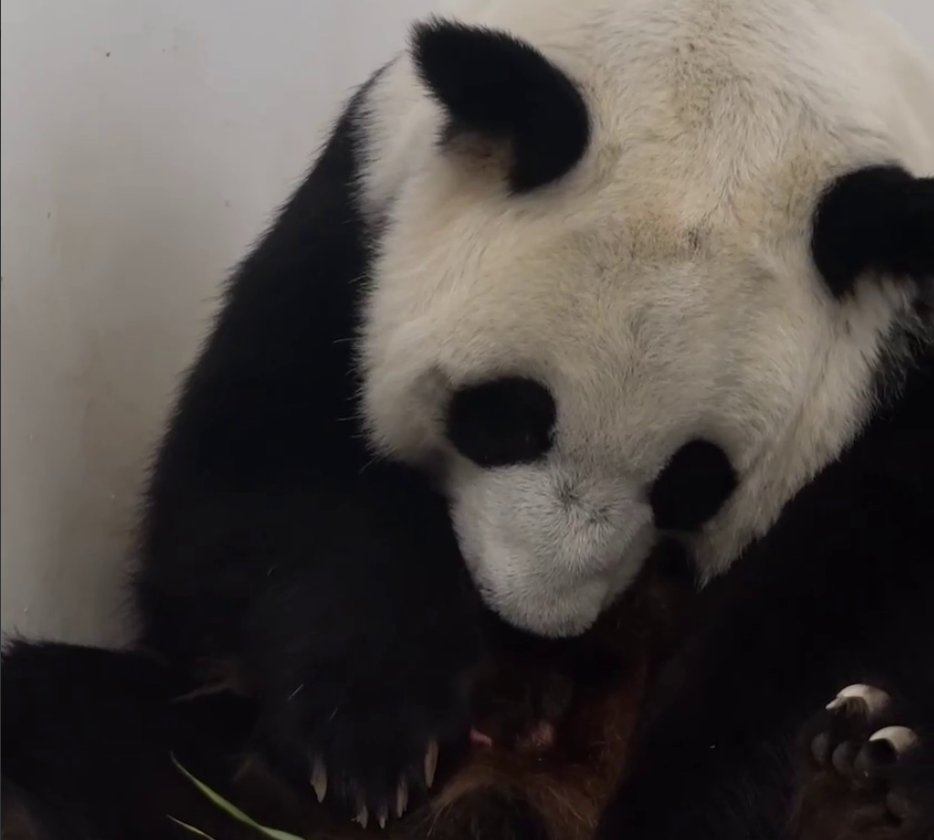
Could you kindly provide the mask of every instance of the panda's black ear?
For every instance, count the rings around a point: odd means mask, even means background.
[[[435,19],[415,25],[412,40],[412,54],[419,76],[449,116],[445,136],[448,140],[465,135],[482,138],[503,148],[509,154],[507,180],[513,192],[524,192],[552,182],[566,174],[584,155],[590,136],[589,114],[581,93],[568,76],[531,45],[503,32]]]
[[[814,215],[812,235],[812,253],[817,267],[834,296],[840,298],[851,292],[858,277],[867,270],[915,282],[929,281],[934,275],[934,178],[914,176],[899,166],[871,166],[848,173],[834,180],[821,196]]]

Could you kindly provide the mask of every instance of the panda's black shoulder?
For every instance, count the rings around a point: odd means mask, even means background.
[[[895,353],[902,357],[885,364],[876,379],[873,397],[873,411],[863,430],[830,469],[839,486],[853,481],[858,485],[903,486],[912,490],[907,499],[897,503],[898,494],[886,503],[877,498],[878,512],[901,519],[928,510],[934,491],[934,346],[927,342],[908,356],[906,346],[920,339],[905,339],[896,345]],[[876,521],[881,529],[886,526],[887,517],[883,515]],[[924,316],[934,325],[934,314],[928,313]]]
[[[914,661],[912,648],[934,641],[934,625],[926,626],[930,601],[934,594],[934,565],[931,561],[930,518],[934,505],[934,356],[928,348],[880,381],[871,416],[853,442],[790,499],[772,527],[754,542],[722,583],[725,598],[742,602],[736,608],[754,626],[774,637],[774,650],[798,646],[845,672],[851,667],[900,669],[896,660]]]
[[[880,373],[869,416],[852,442],[789,499],[776,520],[749,545],[725,575],[714,579],[703,593],[718,645],[735,650],[725,626],[749,626],[767,637],[772,650],[784,654],[798,644],[839,663],[849,657],[884,660],[886,645],[899,638],[902,651],[918,615],[928,614],[924,603],[934,592],[934,565],[931,561],[929,522],[934,499],[934,353],[918,352],[912,361]]]
[[[810,534],[826,534],[832,546],[851,535],[871,538],[867,543],[852,543],[853,558],[867,556],[877,546],[886,545],[888,555],[900,544],[898,534],[912,535],[922,532],[934,492],[934,353],[928,348],[894,369],[880,371],[871,400],[869,416],[851,443],[790,501],[778,524],[799,540]],[[916,548],[906,541],[901,547],[906,550]],[[808,529],[797,531],[798,521]]]
[[[304,464],[315,471],[328,466],[317,461],[329,455],[317,444],[334,430],[323,426],[344,422],[355,416],[358,387],[354,373],[353,343],[361,316],[361,299],[378,230],[361,208],[360,186],[366,152],[367,116],[382,67],[348,101],[311,167],[265,232],[227,281],[215,318],[193,367],[187,373],[154,466],[150,496],[176,496],[179,484],[207,474],[229,487],[262,485],[276,488],[297,478],[289,472]],[[331,450],[332,460],[346,465],[347,452]]]

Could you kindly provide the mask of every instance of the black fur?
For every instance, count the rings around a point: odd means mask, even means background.
[[[113,812],[114,822],[94,825],[101,836],[120,837],[131,809],[158,807],[140,800],[150,776],[170,785],[164,749],[193,718],[175,719],[174,699],[222,676],[227,693],[198,707],[205,749],[226,758],[226,737],[248,737],[299,796],[309,796],[313,761],[322,758],[328,772],[328,798],[346,818],[364,804],[372,815],[393,803],[398,779],[405,777],[415,799],[425,788],[424,752],[432,740],[440,741],[442,756],[456,757],[470,727],[470,680],[483,655],[484,611],[463,566],[443,498],[413,469],[374,457],[360,426],[351,345],[378,224],[367,226],[353,199],[362,91],[350,104],[312,171],[230,283],[221,315],[185,385],[152,471],[141,538],[137,600],[143,627],[138,646],[159,658],[51,646],[4,659],[3,717],[15,735],[4,734],[4,790],[49,804],[51,821],[64,809],[71,837],[94,838],[86,815]],[[779,836],[793,792],[792,745],[805,720],[847,682],[875,681],[899,693],[926,734],[934,698],[930,604],[934,595],[929,523],[934,504],[932,365],[928,356],[891,413],[878,419],[851,450],[799,494],[774,528],[729,575],[706,591],[692,642],[661,684],[678,687],[668,700],[656,695],[629,782],[606,818],[602,836],[660,840]],[[501,34],[439,23],[417,31],[416,56],[426,81],[460,127],[510,140],[515,156],[509,182],[516,192],[547,184],[569,171],[587,148],[587,108],[571,81],[536,52]],[[823,199],[814,232],[815,260],[837,295],[867,266],[931,274],[929,227],[930,180],[909,181],[891,173],[842,179]],[[87,731],[103,732],[102,760],[87,764]],[[130,754],[144,762],[136,774],[121,772],[118,757]],[[94,783],[113,782],[92,792],[71,782],[83,772]],[[211,777],[211,761],[194,754],[185,760]],[[167,837],[161,815],[153,817],[153,837]],[[928,790],[931,775],[921,775],[917,790]],[[705,511],[671,520],[694,523]]]
[[[812,249],[817,267],[833,295],[839,298],[851,292],[858,277],[865,271],[883,272],[917,281],[934,280],[934,178],[917,178],[898,166],[871,166],[843,175],[831,184],[818,203],[812,235]]]
[[[934,826],[934,625],[929,616],[934,597],[934,567],[929,523],[934,504],[934,352],[918,341],[902,343],[901,351],[914,350],[914,366],[903,356],[886,362],[899,368],[898,387],[882,389],[888,402],[848,450],[798,493],[766,536],[751,546],[731,570],[704,590],[685,648],[670,664],[649,697],[628,780],[605,815],[599,840],[676,840],[736,840],[798,837],[804,840],[930,840]],[[812,242],[816,265],[835,297],[844,297],[865,270],[902,274],[909,282],[928,283],[934,274],[934,205],[931,179],[915,179],[896,167],[870,167],[839,178],[824,194],[817,207]],[[897,698],[892,717],[876,724],[899,723],[916,731],[921,739],[918,748],[884,769],[874,767],[861,779],[849,769],[866,749],[864,734],[846,730],[854,763],[841,769],[823,755],[801,775],[801,745],[808,753],[815,719],[822,725],[821,711],[840,689],[856,682],[880,686]],[[934,325],[922,291],[917,311],[929,334]]]
[[[734,490],[737,483],[736,474],[726,453],[714,443],[703,440],[692,440],[676,451],[653,484],[649,496],[656,527],[663,530],[694,531],[715,515]]]
[[[451,22],[437,20],[415,26],[413,41],[413,56],[422,80],[446,110],[450,119],[448,134],[473,133],[511,144],[511,164],[508,175],[509,188],[518,193],[529,191],[553,182],[571,170],[585,154],[590,138],[590,122],[587,107],[579,90],[566,74],[530,45],[503,32]]]
[[[253,711],[246,700],[225,696],[180,701],[192,685],[154,658],[131,652],[110,651],[65,644],[29,644],[17,642],[4,649],[2,705],[3,735],[3,837],[45,840],[168,840],[192,836],[169,820],[166,813],[216,833],[217,840],[251,837],[247,832],[224,832],[227,821],[194,790],[172,764],[170,750],[176,750],[178,760],[224,793],[238,763],[228,748],[246,736]]]
[[[233,819],[196,790],[172,758],[257,821],[302,837],[359,840],[376,832],[377,814],[370,814],[371,833],[317,803],[309,784],[297,790],[285,785],[247,747],[256,712],[254,702],[229,692],[203,693],[188,677],[153,657],[133,651],[109,651],[72,645],[17,642],[4,650],[2,840],[180,840],[192,836],[173,820],[180,820],[220,840],[255,840],[257,832]],[[485,674],[483,696],[490,700],[475,707],[478,717],[503,745],[519,739],[533,722],[570,718],[576,738],[549,764],[517,766],[514,755],[504,757],[491,785],[490,764],[468,764],[457,781],[462,791],[441,808],[414,806],[379,835],[397,840],[549,840],[556,836],[550,821],[563,818],[576,827],[574,804],[593,807],[584,790],[573,791],[551,815],[542,796],[562,789],[554,768],[578,761],[592,784],[601,784],[588,755],[592,749],[602,756],[603,718],[581,711],[619,685],[629,653],[639,649],[615,625],[641,607],[632,602],[573,654],[573,640],[556,656],[538,639],[529,654],[525,638],[501,638],[502,655]]]
[[[447,414],[447,435],[455,447],[466,457],[483,467],[493,467],[534,461],[550,449],[557,410],[554,399],[546,388],[533,380],[519,377],[506,377],[460,389],[452,395]]]
[[[219,319],[186,382],[152,472],[141,539],[142,568],[136,588],[144,630],[139,642],[192,673],[225,667],[261,704],[256,740],[279,769],[306,791],[315,755],[326,763],[329,777],[328,800],[352,816],[363,801],[374,813],[394,795],[399,778],[407,777],[415,799],[425,786],[423,757],[432,738],[452,752],[469,731],[468,674],[479,656],[476,613],[479,602],[465,572],[442,498],[412,469],[374,457],[360,427],[351,352],[360,296],[366,285],[370,246],[379,232],[367,228],[352,197],[352,181],[357,172],[358,112],[365,89],[350,104],[316,164],[265,237],[232,278]]]
[[[846,685],[866,682],[886,687],[912,710],[906,722],[930,739],[934,730],[934,624],[931,620],[934,585],[929,517],[934,508],[934,357],[928,352],[908,379],[900,401],[874,421],[857,442],[790,502],[775,526],[728,574],[705,589],[694,627],[687,630],[688,645],[662,681],[666,696],[655,695],[647,706],[648,720],[639,738],[629,780],[606,815],[599,837],[603,840],[664,840],[689,837],[693,840],[767,840],[786,836],[795,784],[796,741],[805,723]],[[926,840],[920,828],[934,817],[934,768],[918,753],[905,793],[919,816],[894,834],[844,835]],[[868,794],[856,791],[848,804],[859,808]],[[892,819],[884,807],[880,819]]]

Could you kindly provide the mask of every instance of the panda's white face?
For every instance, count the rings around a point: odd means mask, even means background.
[[[934,173],[934,88],[921,85],[922,69],[888,25],[849,2],[803,4],[758,0],[670,0],[562,3],[513,1],[487,5],[482,22],[526,38],[577,82],[587,106],[591,134],[584,157],[563,177],[537,190],[512,195],[503,186],[501,151],[473,139],[441,149],[436,141],[445,116],[417,81],[408,56],[389,69],[372,91],[361,200],[387,226],[373,274],[363,337],[364,411],[372,440],[382,453],[441,469],[463,554],[488,602],[515,624],[549,636],[581,632],[637,573],[658,534],[650,491],[675,453],[692,440],[710,441],[725,453],[740,482],[728,500],[692,538],[704,574],[715,574],[770,525],[787,499],[850,440],[871,409],[871,381],[892,326],[908,317],[913,295],[894,283],[868,284],[844,303],[833,299],[817,275],[808,242],[819,192],[838,174],[865,163],[897,161],[916,173]]]

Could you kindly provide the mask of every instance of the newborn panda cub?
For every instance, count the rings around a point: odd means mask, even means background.
[[[500,637],[487,676],[477,683],[471,753],[427,806],[434,831],[451,838],[505,836],[583,840],[593,837],[600,816],[624,769],[630,736],[636,727],[645,686],[674,648],[695,596],[695,580],[680,546],[668,543],[657,550],[633,586],[582,638],[567,646]]]

